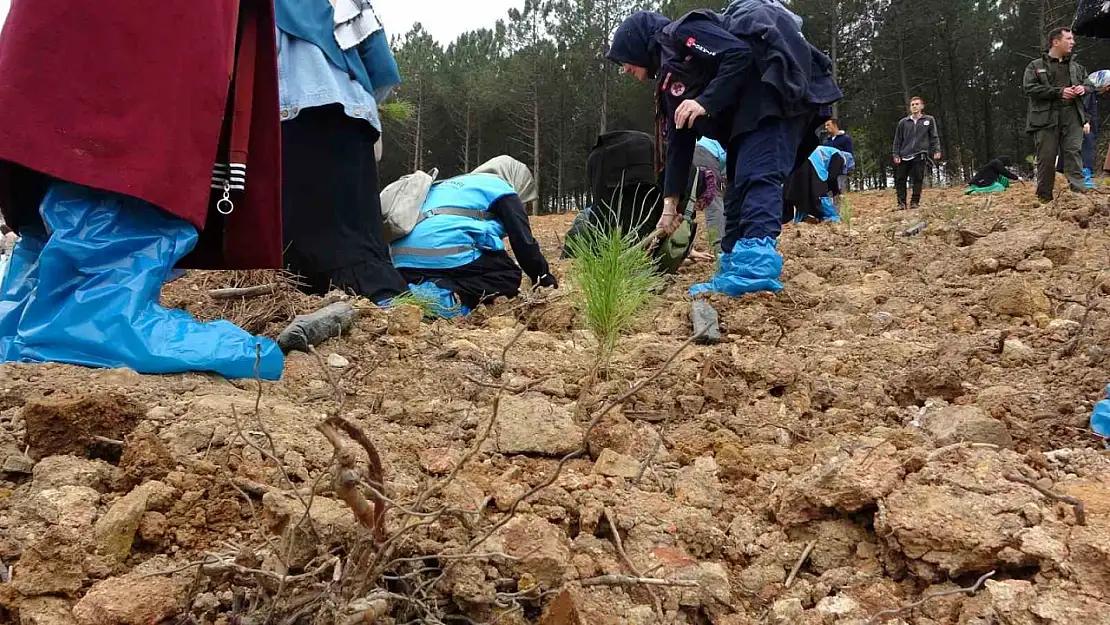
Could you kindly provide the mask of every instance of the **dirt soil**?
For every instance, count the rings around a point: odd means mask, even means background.
[[[308,354],[292,354],[281,382],[228,381],[209,375],[152,376],[58,365],[0,365],[0,623],[93,625],[155,623],[476,623],[564,625],[759,624],[1057,625],[1110,623],[1110,459],[1086,419],[1110,378],[1110,195],[1063,196],[1051,205],[1037,206],[1031,187],[1019,186],[999,196],[966,198],[956,190],[928,190],[922,211],[893,212],[893,193],[854,193],[846,223],[788,225],[781,239],[786,289],[778,294],[712,299],[726,334],[717,346],[690,345],[689,286],[710,276],[711,265],[687,264],[594,379],[597,344],[577,318],[569,264],[555,261],[564,289],[482,309],[467,319],[418,323],[411,310],[383,311],[361,301],[356,329]],[[245,303],[212,303],[206,289],[266,283],[275,275],[192,274],[166,286],[163,301],[208,319],[227,317],[273,337],[294,314],[312,312],[324,299],[286,293]],[[380,454],[384,475],[385,541],[376,540],[348,505],[372,496],[368,456],[350,440],[338,456],[318,425],[336,414],[366,433]],[[556,258],[571,216],[535,218],[532,226],[550,258]],[[924,233],[899,236],[924,220]]]

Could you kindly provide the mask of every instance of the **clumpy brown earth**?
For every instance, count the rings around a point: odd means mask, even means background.
[[[891,194],[854,194],[851,224],[788,226],[781,240],[787,289],[777,295],[711,299],[728,334],[718,346],[690,346],[666,363],[690,336],[688,286],[711,274],[708,265],[688,265],[593,379],[596,344],[574,313],[572,289],[500,304],[465,319],[421,324],[410,310],[380,311],[367,304],[354,332],[320,346],[319,355],[293,354],[279,383],[230,382],[208,375],[149,376],[55,365],[0,365],[0,622],[32,624],[261,623],[478,623],[564,625],[720,624],[725,625],[1057,625],[1110,623],[1110,461],[1086,420],[1109,378],[1110,196],[1063,196],[1053,205],[1038,207],[1029,188],[990,198],[965,198],[956,191],[928,191],[922,212],[893,213]],[[208,318],[226,316],[273,335],[296,312],[309,312],[322,300],[288,295],[248,303],[212,304],[205,290],[271,280],[264,273],[228,286],[212,274],[193,274],[168,286],[163,300]],[[340,459],[316,426],[333,413],[344,417],[372,439],[384,466],[385,541],[376,543],[342,496],[372,493],[366,454],[349,440]],[[571,219],[557,215],[533,221],[540,241],[553,258]],[[614,407],[606,408],[666,364],[664,374]],[[89,445],[95,436],[124,443],[111,455]],[[898,236],[922,219],[929,225],[921,235]],[[567,286],[568,264],[554,263]]]

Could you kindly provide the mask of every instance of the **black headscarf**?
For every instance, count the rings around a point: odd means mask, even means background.
[[[624,20],[615,32],[612,43],[606,57],[617,64],[626,63],[645,68],[653,75],[658,71],[659,57],[658,45],[655,41],[656,34],[669,24],[671,20],[660,13],[648,11],[639,11]]]

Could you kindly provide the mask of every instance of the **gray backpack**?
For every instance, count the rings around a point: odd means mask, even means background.
[[[438,175],[438,169],[433,168],[430,173],[420,171],[404,176],[384,188],[380,194],[384,233],[390,243],[409,234],[421,220],[421,209]]]

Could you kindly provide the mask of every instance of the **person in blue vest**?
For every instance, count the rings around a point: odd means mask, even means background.
[[[854,168],[855,162],[852,154],[830,146],[819,146],[810,155],[807,163],[795,170],[786,184],[784,196],[787,209],[793,208],[795,222],[801,222],[808,218],[820,221],[840,222],[838,201],[843,191],[840,186],[840,181],[844,174]]]
[[[707,169],[717,174],[717,192],[713,200],[705,207],[706,237],[710,246],[715,252],[719,253],[721,249],[721,243],[725,230],[724,201],[724,193],[726,185],[727,153],[723,146],[717,141],[707,137],[702,137],[697,142],[693,159],[693,165],[700,169]],[[714,260],[714,256],[700,253],[696,250],[691,250],[690,258],[696,261]]]
[[[776,0],[735,0],[722,15],[706,9],[694,11],[674,21],[656,12],[640,11],[627,18],[616,30],[607,57],[639,80],[656,80],[658,129],[666,142],[664,191],[665,207],[658,226],[665,232],[672,232],[682,220],[678,210],[698,137],[717,139],[726,149],[728,186],[725,198],[726,223],[718,272],[709,282],[692,286],[691,295],[714,292],[735,296],[753,292],[781,290],[782,256],[776,248],[784,211],[783,185],[795,167],[801,165],[818,144],[816,130],[831,114],[831,105],[843,96],[832,76],[830,59],[807,42],[801,32],[801,20]]]
[[[558,288],[558,282],[531,231],[525,204],[538,198],[533,177],[524,164],[508,157],[499,157],[471,173],[442,181],[433,185],[421,209],[422,219],[409,234],[393,242],[391,248],[393,262],[418,296],[432,295],[438,290],[440,301],[448,293],[457,300],[458,310],[446,305],[441,308],[463,314],[498,297],[516,297],[519,292],[523,274],[527,274],[534,287]],[[508,240],[519,266],[508,253],[504,240]]]

